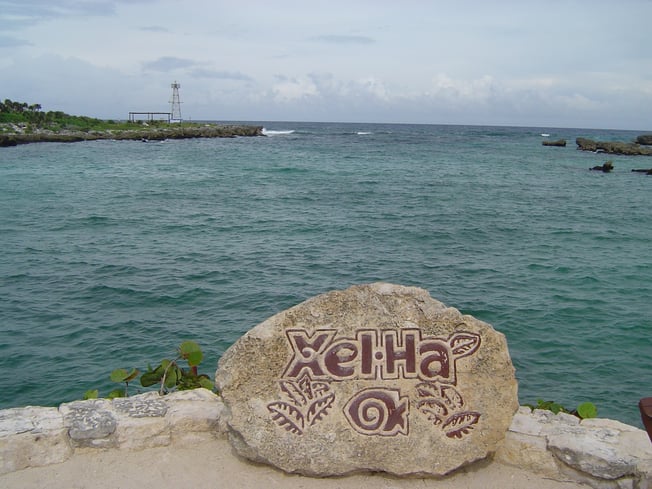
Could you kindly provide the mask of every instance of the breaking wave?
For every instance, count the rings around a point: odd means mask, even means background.
[[[269,130],[265,128],[263,128],[262,133],[266,136],[286,135],[295,133],[295,130]]]

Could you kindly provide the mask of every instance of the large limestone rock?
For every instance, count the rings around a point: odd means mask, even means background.
[[[652,446],[645,431],[613,420],[596,418],[583,420],[565,413],[554,414],[550,411],[540,410],[531,411],[529,407],[521,407],[514,417],[505,439],[495,456],[496,461],[521,468],[557,480],[568,479],[586,484],[597,489],[643,489],[652,488]]]
[[[357,471],[382,471],[397,475],[418,474],[443,475],[492,453],[503,438],[518,407],[516,379],[504,336],[491,326],[432,299],[424,289],[379,283],[323,294],[265,320],[238,340],[221,358],[215,378],[226,406],[224,414],[232,444],[239,454],[254,461],[268,463],[289,472],[320,476],[339,475]]]

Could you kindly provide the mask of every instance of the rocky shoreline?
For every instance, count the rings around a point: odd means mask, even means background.
[[[58,131],[53,131],[45,129],[38,129],[31,132],[20,131],[18,127],[12,132],[0,133],[0,147],[9,147],[24,144],[42,142],[74,142],[98,140],[141,140],[146,141],[153,140],[201,138],[225,138],[263,136],[263,126],[235,125],[201,124],[183,125],[156,126],[154,127],[142,126],[127,130],[75,131],[66,130]]]
[[[580,137],[576,138],[576,143],[579,150],[595,152],[602,152],[610,154],[633,155],[637,155],[652,156],[652,148],[644,146],[652,143],[652,135],[644,135],[638,137],[636,142],[611,142],[607,141],[603,142]]]

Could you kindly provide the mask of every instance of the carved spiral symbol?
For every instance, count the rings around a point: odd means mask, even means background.
[[[344,409],[344,414],[353,428],[360,433],[367,435],[393,436],[399,433],[407,434],[407,415],[408,403],[406,397],[401,397],[398,390],[386,389],[366,389],[351,398]]]
[[[363,397],[356,400],[350,407],[350,413],[352,417],[357,420],[361,428],[365,430],[375,432],[384,425],[389,414],[389,410],[392,405],[391,400],[384,398],[365,398]],[[354,414],[353,410],[357,411]]]

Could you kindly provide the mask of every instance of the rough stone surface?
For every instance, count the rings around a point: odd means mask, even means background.
[[[11,472],[33,466],[40,466],[63,462],[72,454],[72,448],[69,442],[66,429],[63,423],[63,417],[56,408],[40,407],[25,407],[5,410],[0,411],[0,474]]]
[[[643,489],[652,486],[652,446],[645,431],[610,419],[588,419],[580,421],[577,417],[562,413],[556,415],[549,411],[539,410],[530,411],[528,407],[521,407],[515,416],[504,442],[496,454],[496,459],[503,463],[523,467],[558,480],[569,479],[587,484],[597,489]]]
[[[252,329],[233,345],[220,360],[216,380],[226,405],[225,414],[231,443],[240,455],[258,462],[268,463],[289,472],[321,476],[338,475],[359,471],[382,471],[397,475],[418,474],[442,475],[493,453],[509,428],[514,412],[518,409],[516,380],[504,336],[485,323],[432,299],[424,289],[377,283],[320,295],[274,316]]]
[[[117,446],[115,439],[109,436],[116,431],[116,419],[112,407],[111,401],[103,399],[84,401],[78,401],[62,404],[60,410],[64,417],[64,424],[68,429],[68,433],[74,447],[97,447],[108,448]]]

